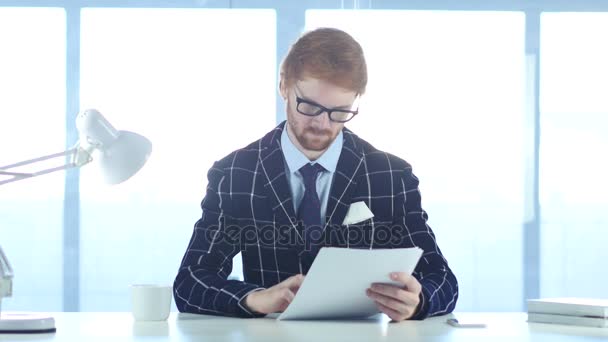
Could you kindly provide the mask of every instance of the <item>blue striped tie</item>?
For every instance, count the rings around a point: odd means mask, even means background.
[[[321,218],[321,203],[316,190],[316,181],[319,174],[326,170],[318,163],[312,164],[308,163],[299,170],[303,178],[305,187],[304,195],[298,209],[298,220],[304,224],[304,238],[305,250],[309,256],[306,258],[311,264],[318,251],[322,242],[323,222]],[[308,264],[306,268],[311,267]]]

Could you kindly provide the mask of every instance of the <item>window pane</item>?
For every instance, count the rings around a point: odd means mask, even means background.
[[[362,44],[368,62],[369,84],[357,117],[346,126],[378,148],[402,157],[413,165],[415,174],[420,178],[423,204],[430,217],[429,223],[436,233],[438,242],[460,282],[460,297],[457,310],[463,311],[522,310],[522,242],[524,174],[523,142],[524,138],[524,14],[517,12],[398,11],[380,11],[312,10],[307,12],[306,28],[329,26],[341,28],[349,32]]]
[[[62,9],[46,8],[0,8],[0,119],[0,167],[65,150],[65,36],[65,13]],[[0,243],[13,267],[15,273],[13,297],[2,301],[2,310],[33,311],[62,311],[62,228],[64,173],[59,172],[33,179],[29,179],[0,186]],[[20,168],[13,171],[33,172],[50,165],[42,163]],[[55,161],[56,166],[65,162],[62,157]],[[0,175],[0,180],[8,179]],[[42,279],[45,286],[40,286]]]
[[[608,172],[608,99],[608,46],[605,41],[608,30],[608,13],[544,13],[541,18],[541,158],[540,162],[541,180],[540,189],[542,213],[541,295],[546,296],[580,296],[608,298],[606,287],[608,280],[605,263],[608,258],[608,251],[605,247],[608,238],[606,210],[608,206],[608,182],[606,176]]]
[[[84,170],[82,180],[82,310],[129,310],[128,285],[137,282],[171,283],[176,274],[196,221],[201,216],[200,205],[207,183],[206,173],[214,161],[262,136],[275,124],[276,65],[275,48],[276,23],[274,10],[144,9],[84,9],[82,13],[81,52],[82,56],[81,91],[82,107],[97,107],[116,128],[135,131],[147,136],[154,143],[151,158],[141,172],[127,182],[114,187],[98,186],[96,182],[86,181],[85,177],[98,178],[93,169]],[[240,274],[240,256],[236,256],[235,274]]]

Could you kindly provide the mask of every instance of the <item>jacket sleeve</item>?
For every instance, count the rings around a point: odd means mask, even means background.
[[[450,313],[454,310],[458,296],[458,284],[455,276],[449,267],[436,242],[435,235],[427,223],[428,216],[421,206],[421,195],[418,187],[419,181],[409,168],[406,172],[400,183],[400,195],[398,200],[401,207],[400,216],[395,218],[395,225],[402,230],[401,243],[405,246],[417,246],[423,250],[422,256],[413,273],[420,283],[422,288],[418,310],[411,319],[420,320],[428,317]]]
[[[181,263],[178,273],[174,282],[173,291],[177,309],[182,312],[243,317],[251,317],[264,316],[250,311],[244,304],[245,297],[251,292],[262,289],[262,287],[241,281],[227,279],[232,270],[232,259],[240,250],[238,240],[239,231],[237,227],[227,226],[225,211],[230,205],[226,179],[223,169],[216,162],[208,173],[208,184],[206,194],[201,204],[202,210],[202,217],[196,222],[191,239]]]

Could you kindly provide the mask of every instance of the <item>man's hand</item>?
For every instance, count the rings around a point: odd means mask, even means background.
[[[374,300],[380,311],[386,314],[394,321],[400,321],[408,319],[416,313],[420,301],[419,297],[421,292],[421,286],[416,278],[409,274],[401,272],[394,272],[390,274],[390,279],[404,285],[400,287],[386,284],[374,283],[366,292],[369,297]]]
[[[255,312],[265,314],[284,311],[292,301],[305,278],[305,276],[300,274],[291,277],[278,284],[267,289],[250,293],[245,299],[246,306]]]

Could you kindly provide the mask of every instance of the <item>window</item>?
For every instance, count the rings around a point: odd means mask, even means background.
[[[66,31],[64,10],[55,8],[0,8],[0,76],[0,167],[65,150],[65,120],[66,112],[65,99]],[[15,273],[13,297],[2,301],[4,310],[61,311],[63,282],[62,263],[64,174],[56,173],[43,177],[2,185],[0,189],[0,243],[13,267]],[[13,171],[33,172],[50,165],[42,163],[20,168]],[[54,160],[55,165],[63,164],[64,159]],[[45,286],[40,286],[42,280]]]
[[[605,245],[608,240],[606,209],[608,205],[608,180],[608,161],[605,154],[608,149],[608,64],[608,47],[605,42],[605,33],[608,29],[608,13],[543,13],[541,19],[541,124],[540,193],[542,214],[541,231],[541,294],[546,297],[561,296],[606,297],[606,286],[608,275],[604,270],[608,254]]]
[[[201,216],[200,203],[204,195],[207,182],[206,174],[213,162],[259,138],[275,125],[276,63],[275,51],[276,23],[274,10],[147,9],[103,9],[91,8],[82,10],[81,53],[81,101],[83,108],[97,107],[116,128],[136,131],[148,137],[153,143],[152,155],[146,166],[128,182],[114,187],[100,186],[98,182],[86,182],[86,177],[96,178],[94,169],[83,170],[81,183],[82,206],[81,271],[81,311],[129,310],[128,285],[135,282],[172,283],[196,221]],[[235,257],[234,275],[241,275],[240,256]]]

